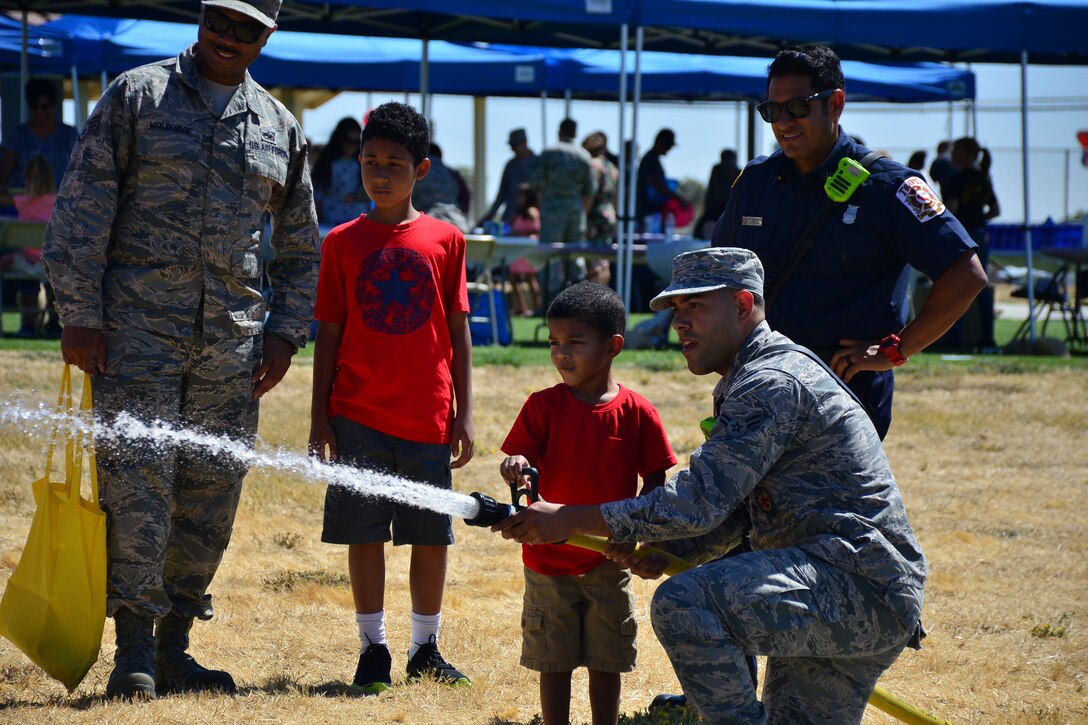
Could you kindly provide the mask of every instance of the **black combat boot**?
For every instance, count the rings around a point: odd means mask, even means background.
[[[105,695],[110,699],[121,698],[127,699],[140,698],[154,699],[157,695],[154,638],[153,633],[154,619],[140,615],[127,608],[123,607],[114,614],[117,649],[115,655],[115,666],[109,678]]]
[[[172,693],[216,691],[233,695],[237,690],[232,676],[224,671],[206,669],[187,653],[189,645],[189,632],[194,619],[171,613],[162,618],[159,622],[156,634],[156,649],[155,660],[157,667],[156,685],[159,693]]]

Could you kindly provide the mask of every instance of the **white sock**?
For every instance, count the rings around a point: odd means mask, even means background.
[[[437,641],[441,620],[441,612],[434,615],[422,615],[413,611],[411,616],[412,628],[411,644],[409,650],[409,659],[413,656],[421,646],[431,641],[432,637]]]
[[[383,644],[387,646],[384,609],[373,613],[356,613],[355,618],[358,625],[362,652],[372,644]]]

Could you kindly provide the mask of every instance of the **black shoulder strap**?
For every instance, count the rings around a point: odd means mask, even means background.
[[[765,295],[765,308],[769,312],[781,291],[801,260],[814,244],[816,234],[834,210],[842,205],[838,202],[834,202],[829,197],[825,204],[800,237],[796,243],[790,258],[776,279],[774,285]],[[859,163],[868,170],[882,154],[874,151],[862,158]]]
[[[857,396],[846,384],[840,377],[833,372],[830,368],[816,353],[805,347],[791,342],[787,343],[774,344],[764,348],[764,354],[775,354],[781,352],[790,351],[799,353],[808,357],[814,361],[827,372],[830,377],[838,383],[843,390],[864,410],[866,410],[865,406]]]

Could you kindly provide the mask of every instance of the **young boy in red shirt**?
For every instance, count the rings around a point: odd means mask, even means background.
[[[612,289],[587,281],[564,289],[546,311],[551,359],[564,382],[530,395],[501,448],[508,456],[500,465],[500,473],[507,482],[518,481],[527,465],[538,468],[540,498],[557,503],[598,504],[636,496],[639,476],[643,478],[643,494],[665,483],[666,470],[677,463],[656,410],[645,398],[613,381],[610,366],[623,347],[626,318],[623,302]],[[620,694],[620,673],[634,670],[636,626],[629,573],[600,554],[572,546],[546,544],[522,547],[526,586],[524,596],[522,666],[539,672],[542,714],[546,725],[569,722],[571,672],[580,665],[588,668],[592,719],[595,725],[618,721]]]
[[[451,468],[463,467],[473,456],[474,432],[471,414],[471,354],[465,264],[465,241],[458,228],[422,214],[412,206],[412,188],[428,171],[428,122],[412,107],[394,101],[371,111],[362,133],[360,160],[363,185],[375,206],[371,212],[333,229],[324,240],[315,318],[319,321],[315,350],[309,448],[311,455],[345,463],[364,469],[378,470],[450,490],[452,483]],[[468,678],[442,658],[437,643],[449,546],[454,541],[450,516],[374,498],[340,486],[330,486],[326,495],[322,541],[348,545],[348,567],[362,647],[353,685],[372,695],[391,687],[391,658],[385,633],[384,602],[385,567],[384,542],[411,545],[412,638],[406,670],[409,681],[427,674],[450,684],[471,684]]]

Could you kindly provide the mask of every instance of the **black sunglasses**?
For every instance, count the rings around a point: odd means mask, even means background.
[[[231,32],[238,42],[246,44],[252,44],[258,41],[266,29],[261,23],[238,21],[232,19],[218,8],[204,6],[203,20],[204,26],[209,30],[217,34],[224,34]]]
[[[791,118],[798,119],[807,117],[811,110],[811,102],[817,100],[824,100],[828,98],[838,89],[830,88],[812,95],[806,98],[796,97],[781,103],[768,100],[757,105],[756,109],[764,121],[768,123],[776,123],[784,109]]]

